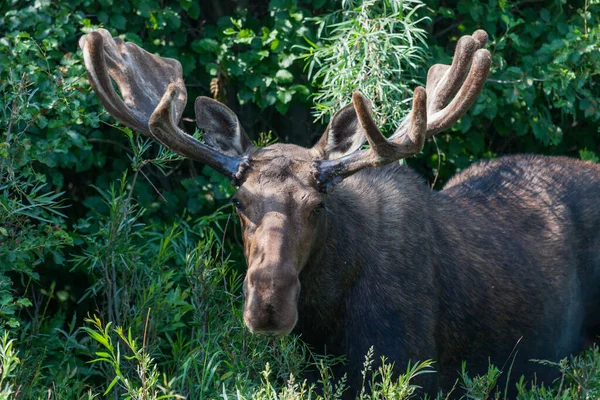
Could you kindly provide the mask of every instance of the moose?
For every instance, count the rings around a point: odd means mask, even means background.
[[[409,361],[433,359],[437,372],[420,378],[424,393],[435,395],[440,388],[447,390],[454,385],[464,359],[471,373],[486,373],[489,363],[511,366],[511,377],[537,378],[537,382],[552,383],[556,370],[530,361],[535,358],[556,361],[590,346],[600,333],[600,165],[564,157],[516,155],[480,162],[455,175],[440,192],[431,190],[417,173],[396,161],[420,153],[426,139],[450,127],[472,106],[488,77],[492,57],[484,48],[488,34],[480,30],[459,39],[451,65],[434,65],[428,71],[426,88],[415,88],[412,109],[391,137],[385,138],[371,116],[371,102],[356,91],[351,103],[335,113],[320,140],[311,148],[277,143],[261,149],[254,146],[231,109],[211,98],[198,97],[194,104],[197,126],[204,131],[202,142],[187,134],[178,126],[188,98],[179,61],[152,55],[136,45],[111,36],[102,28],[80,38],[89,81],[105,108],[119,122],[190,159],[204,163],[230,179],[238,188],[232,200],[241,222],[247,271],[244,281],[244,322],[250,331],[268,335],[299,334],[315,351],[347,357],[345,369],[351,389],[360,388],[362,363],[370,347],[403,369]]]

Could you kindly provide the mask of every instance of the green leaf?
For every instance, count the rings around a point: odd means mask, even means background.
[[[145,18],[149,18],[150,17],[153,10],[153,6],[152,2],[146,1],[140,1],[138,4],[138,8],[137,10],[141,16]]]
[[[469,114],[465,114],[461,119],[460,126],[462,134],[463,133],[467,132],[471,127],[471,122],[472,122],[471,118]]]
[[[581,150],[580,149],[579,154],[581,159],[586,161],[590,161],[596,163],[600,162],[600,156],[599,158],[597,154],[592,151],[586,148]]]
[[[216,53],[220,44],[214,39],[208,38],[204,38],[206,39],[196,40],[191,43],[191,46],[194,51],[198,53],[207,52]]]
[[[220,381],[224,381],[234,375],[233,371],[228,371],[219,378]]]
[[[115,376],[115,377],[111,382],[104,393],[103,396],[106,396],[111,391],[114,386],[119,380],[119,376]]]
[[[191,19],[196,20],[199,18],[200,14],[200,8],[199,3],[198,1],[194,1],[191,6],[187,11],[188,15]]]
[[[215,63],[209,63],[205,65],[205,67],[206,71],[212,76],[217,76],[219,68],[219,66]]]
[[[290,90],[291,90],[295,92],[304,96],[308,96],[310,93],[310,92],[307,86],[299,84],[298,84],[290,86]]]
[[[124,15],[120,14],[113,14],[110,19],[110,23],[113,28],[120,30],[125,30],[126,28],[127,20]]]
[[[179,3],[182,9],[186,11],[187,11],[192,7],[193,3],[193,1],[191,0],[179,0]]]
[[[289,71],[284,69],[281,69],[276,73],[275,77],[275,81],[278,83],[288,83],[293,81],[293,76]]]
[[[282,90],[278,92],[277,97],[280,103],[287,104],[292,101],[292,94],[290,91],[284,90]]]
[[[286,114],[289,108],[289,103],[285,103],[277,102],[275,106],[278,112],[284,115]]]
[[[266,94],[266,104],[270,106],[276,103],[277,99],[277,96],[272,92],[270,92]],[[279,104],[281,104],[280,102]]]
[[[165,10],[165,16],[168,21],[170,27],[171,27],[177,30],[181,27],[181,20],[179,15],[174,12],[170,8],[167,10]]]
[[[112,347],[106,338],[97,332],[96,332],[92,330],[88,330],[88,334],[95,340],[99,343],[101,344],[108,349],[112,349]]]
[[[21,306],[26,307],[32,306],[32,305],[31,301],[27,298],[20,298],[15,302]]]
[[[96,16],[99,22],[106,24],[108,22],[109,18],[108,14],[104,11],[99,11]]]
[[[244,82],[247,87],[254,89],[254,88],[258,88],[263,82],[263,77],[259,75],[255,74],[250,74]]]

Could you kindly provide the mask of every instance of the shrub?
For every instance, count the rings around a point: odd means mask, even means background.
[[[374,109],[377,121],[388,134],[393,133],[410,107],[413,88],[419,84],[420,71],[425,66],[425,31],[422,27],[426,18],[420,17],[418,12],[425,5],[418,0],[405,1],[393,0],[377,1],[367,0],[365,1],[343,1],[341,9],[312,19],[316,25],[319,33],[319,42],[314,43],[307,39],[310,46],[305,48],[304,56],[307,60],[308,73],[318,90],[315,96],[315,117],[322,120],[330,116],[347,103],[351,93],[357,89],[376,103]]]

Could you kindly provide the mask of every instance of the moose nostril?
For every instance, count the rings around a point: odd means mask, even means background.
[[[291,273],[289,266],[272,264],[268,266],[261,266],[255,265],[249,269],[245,281],[245,290],[244,321],[250,330],[254,333],[270,336],[289,334],[297,322],[297,305],[300,286],[297,274]]]

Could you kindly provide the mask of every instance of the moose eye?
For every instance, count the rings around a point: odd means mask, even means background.
[[[314,214],[318,214],[320,213],[323,208],[324,210],[324,205],[323,203],[319,203],[313,210],[312,213]]]
[[[231,202],[235,207],[237,210],[241,211],[243,208],[239,199],[235,198],[232,198]]]

